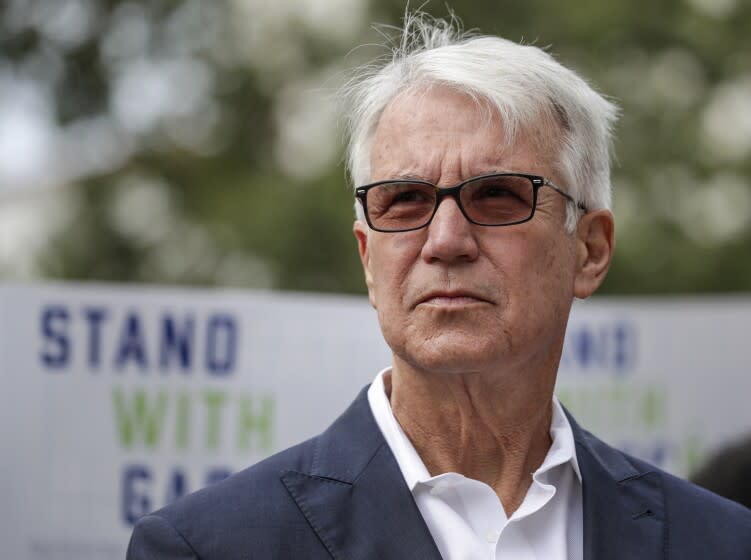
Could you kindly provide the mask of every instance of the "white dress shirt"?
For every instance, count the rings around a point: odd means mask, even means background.
[[[368,392],[369,403],[376,421],[397,462],[417,505],[444,560],[512,559],[517,560],[581,560],[583,556],[582,488],[571,427],[558,400],[553,396],[553,411],[550,433],[552,444],[540,467],[533,474],[533,480],[520,507],[508,518],[495,490],[484,483],[450,471],[432,477],[394,416],[385,389],[383,376],[391,374],[388,367],[377,375]]]

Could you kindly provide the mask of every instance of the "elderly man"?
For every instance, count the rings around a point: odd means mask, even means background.
[[[394,360],[326,432],[142,519],[135,528],[127,557],[170,559],[299,558],[312,559],[664,559],[751,559],[751,512],[613,449],[580,428],[552,395],[572,299],[589,297],[603,281],[613,253],[614,220],[610,211],[609,144],[616,108],[542,50],[492,37],[463,37],[448,24],[414,16],[407,21],[402,45],[384,67],[369,69],[346,88],[350,134],[349,165],[354,182],[358,216],[354,228],[371,301]]]

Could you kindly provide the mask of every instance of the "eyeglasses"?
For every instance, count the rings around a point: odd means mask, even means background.
[[[588,208],[542,176],[517,173],[498,173],[471,178],[453,187],[441,188],[428,182],[410,179],[381,181],[355,188],[355,196],[362,204],[367,222],[371,229],[381,232],[404,232],[426,227],[432,220],[442,200],[449,196],[453,198],[464,216],[470,223],[483,226],[506,226],[518,224],[531,220],[536,208],[538,190],[546,185],[585,212]]]

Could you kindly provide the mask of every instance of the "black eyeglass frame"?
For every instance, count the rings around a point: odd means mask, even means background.
[[[581,202],[576,201],[573,197],[544,177],[523,173],[494,173],[470,178],[454,186],[442,188],[426,181],[415,179],[404,179],[384,180],[360,186],[355,189],[355,197],[361,203],[368,226],[375,231],[386,233],[397,233],[417,230],[428,226],[432,221],[442,200],[447,197],[452,197],[465,218],[472,224],[487,227],[502,227],[520,224],[532,220],[536,211],[538,192],[540,188],[547,186],[565,198],[579,209],[586,213],[589,209]],[[533,189],[533,197],[530,215],[523,219],[512,222],[499,224],[487,224],[474,221],[466,212],[459,195],[462,188],[469,183],[479,180],[508,176],[515,177],[523,177],[531,182]],[[381,229],[374,226],[371,222],[367,207],[367,193],[370,189],[385,184],[418,184],[431,187],[437,191],[435,205],[432,213],[423,225],[404,229]]]

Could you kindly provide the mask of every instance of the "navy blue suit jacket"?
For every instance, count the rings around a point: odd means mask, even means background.
[[[339,559],[343,560],[376,559],[440,560],[440,556],[392,454],[372,415],[364,389],[351,406],[322,434],[271,457],[219,483],[199,491],[141,519],[135,526],[128,550],[128,560]],[[571,418],[583,483],[584,560],[687,560],[696,559],[751,560],[751,511],[613,449],[578,426]]]

